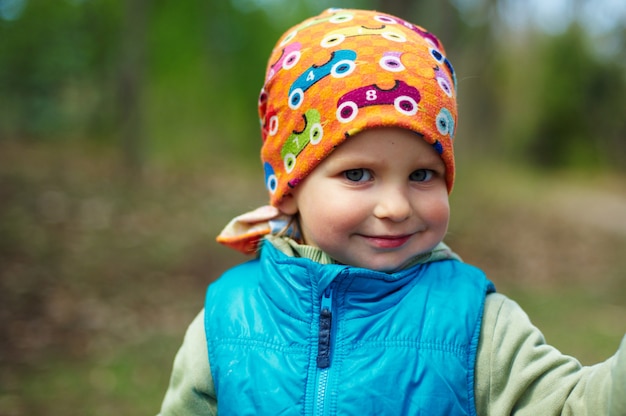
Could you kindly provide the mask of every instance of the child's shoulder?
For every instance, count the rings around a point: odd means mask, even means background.
[[[488,294],[485,299],[481,331],[481,338],[485,343],[489,339],[489,344],[494,348],[501,352],[502,355],[506,355],[506,350],[510,348],[511,352],[519,349],[521,345],[530,345],[534,342],[543,343],[543,336],[537,327],[535,327],[526,313],[518,303],[501,293],[492,292]],[[531,337],[535,341],[529,343]]]

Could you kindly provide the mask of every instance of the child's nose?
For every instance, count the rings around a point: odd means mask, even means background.
[[[406,220],[411,215],[412,209],[409,199],[405,192],[396,188],[387,189],[380,193],[377,203],[374,210],[374,216],[380,219],[388,219],[395,222],[400,222]]]

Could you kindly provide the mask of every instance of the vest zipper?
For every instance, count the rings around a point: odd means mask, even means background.
[[[318,345],[317,366],[321,369],[328,368],[330,365],[331,331],[332,327],[332,285],[327,287],[322,296],[321,303],[319,321],[319,332]]]
[[[322,295],[319,319],[319,327],[318,348],[317,361],[318,373],[317,382],[316,415],[324,415],[326,393],[328,380],[328,374],[330,365],[332,322],[333,290],[333,286],[331,283]]]

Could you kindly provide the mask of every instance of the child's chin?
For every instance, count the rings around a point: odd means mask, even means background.
[[[363,260],[357,267],[365,268],[379,272],[387,273],[391,273],[402,269],[410,260],[403,260],[405,259],[394,261],[376,261],[373,259],[369,259],[367,260]]]

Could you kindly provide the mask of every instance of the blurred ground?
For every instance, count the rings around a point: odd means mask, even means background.
[[[234,166],[181,167],[173,171],[147,169],[141,180],[129,180],[113,154],[101,149],[17,144],[0,142],[0,363],[0,415],[132,415],[157,413],[168,381],[172,361],[187,325],[201,307],[206,285],[222,271],[244,258],[214,243],[214,235],[233,216],[264,203],[263,179],[243,174]],[[452,197],[453,217],[447,242],[467,261],[483,267],[500,291],[519,301],[552,344],[589,364],[606,358],[614,352],[626,328],[626,193],[623,178],[607,177],[583,178],[570,175],[545,175],[492,167],[484,167],[461,173]]]

